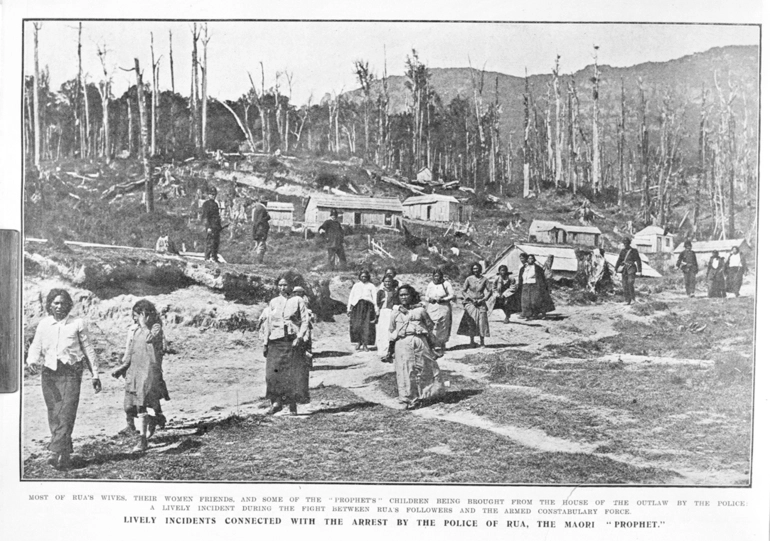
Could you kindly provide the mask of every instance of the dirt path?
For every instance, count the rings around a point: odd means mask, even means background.
[[[172,399],[163,406],[172,427],[222,419],[234,414],[244,415],[265,411],[265,367],[256,333],[187,327],[179,325],[166,331],[179,353],[167,356],[164,367]],[[595,306],[562,306],[553,318],[546,321],[503,323],[499,311],[490,316],[491,336],[485,349],[467,349],[467,337],[451,336],[446,354],[439,362],[442,368],[466,379],[484,383],[484,375],[460,360],[470,354],[492,354],[509,349],[536,352],[545,346],[584,340],[595,340],[615,334],[612,323],[621,318],[644,321],[623,304],[609,303]],[[343,314],[333,323],[319,323],[314,332],[315,361],[310,383],[311,387],[335,385],[349,389],[361,398],[394,409],[402,407],[395,398],[386,395],[375,382],[366,381],[392,371],[392,366],[378,361],[376,352],[354,352],[348,340],[348,320]],[[638,467],[661,466],[635,456],[596,452],[603,442],[587,443],[549,436],[542,429],[499,423],[471,412],[445,408],[445,404],[438,403],[412,413],[422,418],[452,422],[489,431],[539,452],[592,453]],[[92,438],[112,436],[126,425],[122,411],[123,380],[117,381],[104,374],[104,392],[95,396],[87,379],[83,383],[79,413],[74,435],[77,446]],[[27,378],[24,387],[24,456],[41,453],[49,436],[44,406],[38,378]],[[679,469],[680,482],[730,484],[742,478],[735,472],[711,472]],[[153,299],[158,304],[179,302],[179,293]],[[211,304],[216,296],[202,289],[200,302],[204,307]],[[300,413],[308,414],[324,406],[314,403],[300,407]],[[533,388],[508,386],[507,392],[532,393]],[[248,317],[255,317],[262,307],[247,307]],[[461,315],[461,306],[455,305],[455,327]],[[507,386],[493,386],[503,390]]]

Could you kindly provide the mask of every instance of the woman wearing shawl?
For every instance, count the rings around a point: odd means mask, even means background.
[[[290,296],[290,287],[286,278],[279,278],[278,283],[279,295],[271,300],[261,319],[262,325],[266,326],[267,341],[265,346],[267,397],[271,402],[271,407],[268,413],[273,414],[281,410],[284,404],[288,403],[291,415],[297,415],[297,403],[309,403],[309,371],[310,365],[305,356],[303,337],[307,336],[309,321],[309,315],[303,300],[297,296]]]
[[[452,320],[452,315],[451,302],[456,299],[451,283],[447,279],[445,281],[443,272],[438,268],[433,271],[432,280],[426,288],[425,294],[426,310],[434,325],[433,332],[433,344],[439,354],[443,354],[450,335]]]
[[[738,246],[733,246],[726,262],[726,270],[727,290],[732,293],[737,297],[739,296],[741,285],[742,287],[743,276],[746,269],[746,264],[743,256],[740,252]]]
[[[424,307],[419,302],[419,295],[410,285],[402,285],[398,290],[400,305],[394,307],[391,317],[390,328],[390,339],[395,342],[394,362],[399,396],[399,401],[405,405],[406,409],[413,409],[421,406],[427,401],[440,396],[444,390],[440,371],[435,354],[429,345],[428,336],[431,331],[433,324]]]
[[[526,264],[520,270],[521,299],[522,317],[528,320],[534,319],[547,312],[553,311],[555,308],[550,296],[544,270],[541,266],[537,264],[534,255],[528,255]]]
[[[490,336],[489,330],[487,301],[493,293],[488,280],[480,274],[482,269],[480,263],[474,263],[471,268],[472,274],[466,278],[462,289],[464,313],[457,331],[458,335],[470,336],[470,347],[475,346],[474,338],[478,335],[481,347],[485,345],[485,338]]]
[[[375,335],[376,331],[375,322],[378,314],[377,299],[377,288],[371,283],[369,270],[362,270],[359,274],[359,281],[352,287],[347,308],[347,312],[350,319],[350,341],[356,344],[356,351],[362,350],[367,351],[369,346],[375,345]]]
[[[520,299],[517,298],[517,292],[516,283],[506,265],[501,265],[498,270],[498,274],[493,281],[492,288],[494,292],[495,298],[493,309],[502,309],[504,313],[504,323],[510,323],[510,316],[514,313],[520,310]]]

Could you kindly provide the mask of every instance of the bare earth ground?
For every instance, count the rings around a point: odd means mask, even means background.
[[[654,474],[638,477],[639,482],[685,485],[745,485],[750,481],[751,383],[742,386],[743,395],[731,401],[728,388],[724,403],[707,394],[712,386],[704,379],[714,375],[716,354],[691,357],[676,351],[666,354],[606,349],[591,352],[587,345],[618,338],[619,329],[650,326],[668,310],[650,313],[615,302],[587,305],[558,304],[557,314],[547,320],[503,325],[500,311],[490,315],[491,336],[485,349],[467,349],[467,337],[452,336],[446,355],[439,361],[448,383],[446,399],[413,412],[401,412],[416,423],[430,422],[447,433],[476,430],[499,437],[521,449],[522,456],[544,453],[571,457],[575,462],[605,464]],[[161,309],[168,307],[165,330],[172,352],[165,357],[164,370],[172,400],[162,404],[170,426],[151,441],[151,452],[185,451],[163,440],[163,433],[194,434],[197,425],[265,413],[264,361],[256,332],[246,330],[227,331],[214,324],[233,315],[254,322],[263,307],[234,305],[206,288],[196,286],[149,298]],[[310,383],[317,396],[327,396],[321,391],[336,386],[351,391],[331,403],[322,399],[300,407],[300,421],[308,431],[321,415],[356,416],[348,407],[366,402],[397,410],[392,365],[380,363],[375,352],[354,353],[348,338],[348,319],[342,314],[332,323],[319,322],[314,331],[315,360]],[[106,440],[123,428],[123,380],[113,380],[105,369],[103,393],[95,395],[85,379],[74,436],[76,449]],[[119,359],[135,296],[120,296],[107,300],[84,298],[78,308],[88,316],[104,364],[114,366]],[[25,477],[36,478],[67,475],[42,466],[48,431],[39,378],[27,376],[24,384],[22,439]],[[719,308],[740,300],[687,299],[676,293],[664,292],[654,296],[682,316],[706,306]],[[40,291],[47,291],[53,283],[29,278],[25,286],[25,311],[28,317],[38,309],[34,301]],[[547,474],[523,482],[592,482],[581,469],[550,479]],[[721,343],[722,350],[751,359],[753,343],[738,339]],[[427,449],[432,455],[460,456],[463,452],[448,439]],[[375,481],[379,476],[350,473],[336,480]],[[491,474],[477,471],[469,478],[476,482],[501,482]],[[343,284],[331,292],[336,299],[347,300]],[[445,479],[464,479],[460,464]],[[454,329],[461,318],[461,304],[454,304]],[[747,299],[741,307],[751,310],[749,332],[753,332],[753,307]],[[489,371],[492,361],[506,373],[501,376]],[[411,280],[422,289],[421,279]],[[284,423],[284,413],[274,419]]]

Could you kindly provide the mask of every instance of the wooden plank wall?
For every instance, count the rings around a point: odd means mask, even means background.
[[[19,317],[20,309],[18,296],[19,290],[19,232],[10,230],[0,230],[0,393],[12,393],[18,389],[19,369]]]

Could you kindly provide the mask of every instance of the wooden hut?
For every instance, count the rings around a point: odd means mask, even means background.
[[[305,207],[304,218],[306,225],[319,225],[330,218],[332,209],[339,213],[341,223],[349,225],[397,227],[400,220],[403,216],[404,210],[399,198],[367,197],[348,195],[336,195],[316,194],[310,197]]]
[[[451,196],[436,194],[427,194],[429,195],[416,196],[406,199],[403,203],[405,217],[411,219],[440,222],[466,222],[470,220],[472,216],[472,207],[469,205],[464,205],[455,198]]]
[[[666,232],[662,227],[651,225],[634,234],[632,241],[632,245],[641,253],[671,253],[674,249],[674,236]]]
[[[271,227],[292,227],[294,220],[294,204],[287,202],[268,202],[267,209],[271,219],[270,222]]]
[[[559,222],[543,220],[533,220],[529,229],[529,238],[530,242],[534,242],[550,244],[571,244],[597,247],[601,245],[601,232],[598,228],[591,226],[580,226],[564,225]]]

